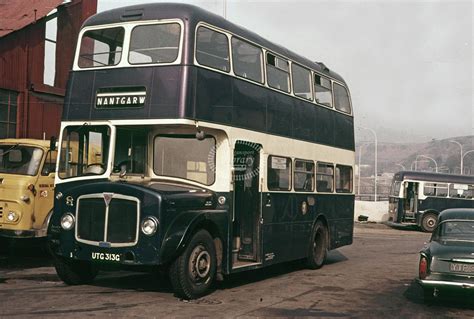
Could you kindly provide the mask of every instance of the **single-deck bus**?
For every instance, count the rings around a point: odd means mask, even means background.
[[[450,208],[474,208],[474,176],[446,174],[428,172],[402,171],[394,174],[389,197],[389,224],[394,225],[414,225],[419,226],[424,232],[431,232],[436,228],[438,214],[443,210]]]
[[[194,298],[205,294],[214,280],[228,274],[298,259],[306,259],[309,268],[318,268],[323,265],[328,250],[352,243],[354,198],[353,187],[354,141],[353,119],[349,91],[344,80],[323,64],[310,61],[220,17],[197,7],[183,4],[147,4],[116,9],[97,14],[85,22],[80,33],[72,71],[69,80],[62,119],[56,180],[55,209],[49,227],[49,239],[59,277],[69,285],[92,281],[99,270],[112,264],[126,268],[156,266],[167,269],[176,294],[186,298]]]

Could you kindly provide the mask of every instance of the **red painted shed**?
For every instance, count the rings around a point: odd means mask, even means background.
[[[0,0],[0,138],[14,137],[23,138],[48,138],[59,134],[60,121],[67,79],[72,63],[77,36],[83,21],[96,12],[97,8],[97,0]],[[53,35],[53,40],[47,33],[47,24]]]

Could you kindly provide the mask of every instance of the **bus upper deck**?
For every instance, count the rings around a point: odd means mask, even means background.
[[[223,124],[346,149],[354,151],[353,120],[349,92],[343,78],[320,63],[312,62],[218,16],[196,7],[183,4],[152,4],[116,9],[95,15],[86,21],[79,36],[78,48],[69,82],[62,121],[77,121],[123,119],[159,119],[184,118]],[[152,34],[157,35],[155,40],[150,40]]]

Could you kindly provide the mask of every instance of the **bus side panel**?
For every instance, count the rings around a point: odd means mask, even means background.
[[[292,199],[289,193],[263,193],[262,213],[263,221],[262,235],[263,239],[263,254],[265,263],[274,263],[292,260],[291,247],[292,249],[291,230]]]
[[[336,233],[331,235],[331,248],[336,248],[341,246],[348,245],[352,244],[353,238],[354,214],[354,202],[355,198],[354,195],[334,195],[335,209],[335,221],[329,221],[329,223],[336,223]]]
[[[184,117],[197,119],[224,124],[297,139],[338,147],[349,150],[354,150],[353,121],[352,117],[334,111],[330,109],[297,99],[280,92],[255,84],[199,67],[189,67],[189,85],[187,92],[191,94],[191,98],[187,102]]]
[[[447,204],[448,200],[446,198],[438,197],[426,197],[426,199],[422,200],[419,201],[418,207],[418,211],[425,211],[432,210],[438,212],[451,207],[447,207],[448,203]]]

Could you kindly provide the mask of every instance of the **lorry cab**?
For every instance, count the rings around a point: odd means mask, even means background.
[[[42,237],[46,236],[48,220],[53,207],[55,167],[57,153],[49,140],[25,139],[0,139],[0,237],[22,238]]]

